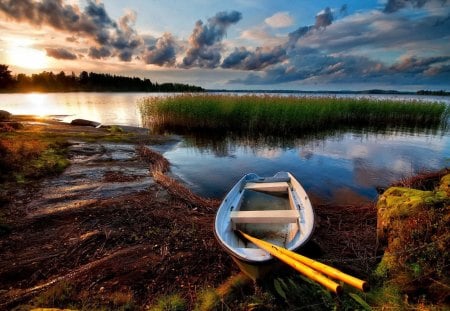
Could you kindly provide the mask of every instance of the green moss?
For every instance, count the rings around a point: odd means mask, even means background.
[[[450,197],[450,174],[448,174],[441,178],[439,189],[441,192],[445,193],[447,197]]]
[[[405,304],[403,300],[402,293],[398,286],[391,284],[387,284],[376,288],[367,293],[367,298],[371,305],[376,305],[377,309],[384,310],[405,310]]]
[[[112,134],[123,133],[124,131],[120,126],[116,125],[111,125],[110,127],[109,125],[108,131]]]
[[[414,189],[397,187],[392,187],[382,194],[382,198],[378,201],[377,208],[380,209],[384,209],[383,213],[383,217],[389,217],[387,218],[398,217],[404,217],[409,215],[415,212],[424,206],[426,200],[433,197],[434,193],[431,191],[423,191]]]
[[[215,310],[221,303],[221,298],[215,289],[207,289],[200,292],[197,298],[196,305],[194,309],[194,310],[199,311],[206,311]]]
[[[28,173],[29,176],[38,177],[59,174],[63,172],[70,164],[70,162],[67,158],[67,147],[62,144],[57,144],[50,147],[42,152],[39,156],[39,158],[32,162],[30,169],[33,171]]]
[[[187,310],[186,302],[185,301],[181,296],[177,294],[173,294],[173,295],[164,296],[158,299],[155,305],[149,308],[148,311],[182,311]]]

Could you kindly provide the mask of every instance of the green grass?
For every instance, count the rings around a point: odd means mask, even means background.
[[[171,294],[173,295],[164,296],[159,298],[155,305],[149,308],[148,310],[151,311],[182,311],[187,310],[186,303],[186,302],[180,295],[176,294]]]
[[[449,112],[445,103],[427,103],[415,101],[402,101],[370,99],[366,98],[306,97],[285,97],[281,96],[229,95],[185,94],[180,96],[164,97],[154,97],[143,99],[140,108],[145,121],[154,130],[160,131],[169,130],[202,130],[229,131],[251,133],[268,133],[276,135],[299,133],[306,131],[320,131],[325,129],[354,126],[358,127],[365,126],[381,128],[385,127],[432,128],[446,125]]]
[[[21,183],[46,176],[59,174],[70,164],[67,158],[67,143],[60,140],[54,140],[48,139],[44,140],[37,138],[30,139],[26,136],[15,133],[14,134],[4,135],[0,136],[0,182],[9,181],[13,181]]]

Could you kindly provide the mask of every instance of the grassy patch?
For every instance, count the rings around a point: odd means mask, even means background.
[[[164,296],[159,298],[155,305],[149,308],[148,310],[151,311],[182,311],[187,310],[187,307],[186,302],[181,296],[177,294],[173,294],[173,295]]]
[[[33,138],[28,137],[28,135],[22,135],[19,133],[8,133],[10,134],[0,136],[0,181],[13,181],[21,183],[31,179],[35,179],[50,175],[59,174],[70,164],[66,157],[67,149],[67,144],[61,140]]]
[[[52,287],[46,291],[42,293],[34,299],[34,305],[40,307],[45,307],[64,308],[68,307],[68,305],[74,292],[73,287],[68,283],[63,281],[56,284]]]
[[[448,109],[444,103],[427,103],[412,101],[402,101],[329,97],[325,98],[309,97],[258,96],[208,95],[203,94],[197,95],[185,94],[180,96],[143,99],[141,106],[141,111],[148,124],[155,130],[159,131],[170,130],[202,130],[229,131],[251,133],[267,133],[281,135],[336,128],[343,126],[386,128],[386,127],[429,128],[435,128],[446,125],[448,114]]]

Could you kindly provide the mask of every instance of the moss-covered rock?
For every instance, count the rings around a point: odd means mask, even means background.
[[[383,243],[385,243],[390,230],[395,229],[394,223],[399,220],[410,217],[412,215],[416,214],[423,209],[427,201],[431,200],[434,196],[433,191],[423,191],[414,189],[398,187],[391,187],[384,192],[380,197],[377,203],[378,218],[377,219],[377,231],[379,240]]]
[[[450,259],[449,247],[450,243],[450,173],[441,178],[438,188],[431,191],[423,191],[414,189],[398,187],[391,187],[381,195],[377,203],[378,219],[378,225],[377,229],[380,245],[384,250],[384,255],[375,272],[375,277],[382,282],[398,287],[400,293],[408,297],[409,301],[416,302],[424,298],[428,301],[435,303],[441,303],[447,301],[450,297],[447,285],[450,281],[447,271]]]

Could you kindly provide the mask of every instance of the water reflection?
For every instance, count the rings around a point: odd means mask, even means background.
[[[437,129],[377,129],[350,129],[328,130],[315,135],[311,133],[298,137],[276,137],[240,135],[233,133],[224,133],[209,135],[199,133],[186,135],[184,141],[164,154],[172,164],[174,173],[190,184],[196,192],[211,197],[222,198],[228,189],[245,173],[253,172],[263,176],[270,176],[281,170],[291,171],[299,179],[316,202],[352,204],[374,200],[377,195],[376,187],[385,187],[398,180],[426,170],[436,170],[446,166],[446,158],[450,158],[450,139],[447,132]]]

